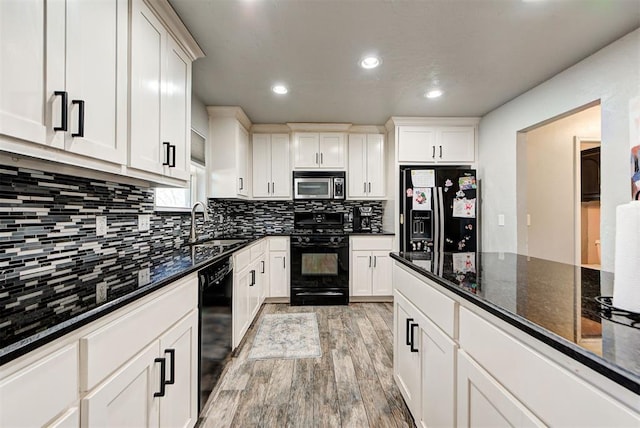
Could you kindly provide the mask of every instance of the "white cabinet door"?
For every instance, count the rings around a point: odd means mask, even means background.
[[[295,135],[294,148],[294,168],[317,168],[320,164],[320,158],[319,147],[320,135],[317,133],[299,133]]]
[[[130,117],[131,122],[130,133],[130,154],[129,165],[135,168],[159,174],[164,174],[164,166],[169,160],[169,154],[166,145],[162,144],[161,112],[162,102],[162,87],[163,83],[162,64],[164,57],[166,38],[166,32],[161,23],[149,8],[140,0],[133,0],[132,5],[131,28],[131,84]]]
[[[118,0],[70,1],[66,1],[66,89],[69,94],[69,128],[65,140],[65,147],[68,151],[120,164],[126,164],[127,120],[128,23],[128,0]]]
[[[171,427],[193,427],[197,421],[198,379],[198,312],[194,310],[160,338],[160,347],[161,357],[166,358],[166,368],[165,375],[167,382],[165,396],[160,399],[160,426]]]
[[[459,351],[457,361],[457,425],[464,427],[486,426],[497,427],[526,427],[545,426],[540,420],[464,352]]]
[[[287,251],[279,251],[277,252],[271,252],[269,258],[269,272],[270,276],[269,283],[269,297],[288,297],[290,293],[289,286],[289,273],[287,255]]]
[[[438,161],[449,162],[474,162],[475,159],[474,128],[470,126],[459,126],[457,127],[442,127],[438,128],[438,141],[436,155]]]
[[[246,197],[250,195],[250,178],[248,175],[250,165],[249,150],[249,138],[248,131],[238,123],[237,125],[238,129],[237,154],[236,161],[237,159],[238,185],[238,195],[244,196]]]
[[[249,271],[250,279],[249,277],[248,304],[248,325],[250,325],[253,319],[253,318],[260,306],[261,290],[260,291],[261,285],[261,261],[254,261],[251,266]]]
[[[167,36],[166,67],[162,104],[162,141],[170,144],[170,157],[167,174],[177,179],[186,180],[190,177],[190,107],[190,89],[191,61],[171,36]]]
[[[455,374],[456,344],[427,319],[420,317],[420,327],[421,380],[421,412],[420,416],[422,427],[455,427]]]
[[[386,193],[385,188],[385,183],[384,174],[385,170],[384,159],[384,137],[380,134],[369,134],[367,137],[366,153],[367,187],[367,197],[384,197]]]
[[[238,273],[234,273],[233,290],[233,298],[232,302],[233,308],[232,312],[233,316],[232,325],[233,323],[233,348],[235,349],[239,344],[249,325],[249,293],[251,278],[250,269],[245,269]]]
[[[345,134],[341,133],[320,133],[319,138],[319,155],[320,153],[319,166],[322,168],[331,168],[344,169],[345,165]]]
[[[55,96],[53,91],[64,91],[64,80],[58,79],[50,93],[45,85],[46,72],[45,47],[45,4],[44,0],[2,0],[0,4],[0,43],[0,105],[0,134],[41,144],[48,144],[54,147],[63,148],[63,139],[54,140],[53,126],[60,127],[60,114],[61,96]],[[63,15],[62,22],[52,23],[52,33],[64,31]],[[52,108],[56,110],[56,117],[50,117]],[[51,139],[47,138],[47,132],[51,132]],[[45,110],[49,116],[45,118]],[[64,49],[61,54],[64,58]]]
[[[432,127],[418,126],[401,126],[399,130],[398,153],[398,158],[399,162],[431,162],[435,161],[436,130]]]
[[[266,198],[270,196],[272,170],[271,167],[271,136],[268,134],[254,134],[252,140],[253,178],[253,196],[259,198]]]
[[[375,296],[390,296],[393,294],[392,277],[392,271],[393,265],[391,257],[389,255],[390,249],[387,251],[374,251],[371,253],[373,260],[373,267],[371,283],[371,294]]]
[[[155,341],[129,361],[120,369],[81,400],[81,425],[85,427],[106,426],[122,427],[126,426],[145,427],[157,427],[159,420],[159,400],[163,398],[153,395],[161,392],[163,388],[160,382],[160,373],[161,364],[155,361],[159,354],[159,342]]]
[[[289,161],[290,147],[288,134],[271,134],[271,191],[273,197],[290,197],[292,188],[291,183],[292,174]]]
[[[356,296],[371,296],[372,292],[371,283],[373,259],[370,251],[352,251],[351,263],[352,275],[352,284],[351,295]]]
[[[416,322],[415,311],[406,300],[398,293],[394,293],[394,324],[395,328],[394,341],[394,375],[397,384],[410,410],[413,415],[420,415],[421,397],[420,399],[421,387],[421,360],[419,352],[421,336]]]
[[[367,134],[350,134],[348,145],[348,166],[348,198],[355,198],[367,196],[367,186],[368,182],[367,173]]]

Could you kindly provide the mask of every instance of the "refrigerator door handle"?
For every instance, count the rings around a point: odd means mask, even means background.
[[[438,201],[440,216],[439,229],[440,227],[440,234],[439,251],[443,253],[444,247],[444,242],[445,238],[444,233],[444,218],[443,214],[444,212],[443,195],[443,191],[440,186],[438,189]]]
[[[440,230],[439,226],[440,222],[440,214],[438,209],[439,205],[438,202],[439,196],[439,192],[440,188],[433,188],[433,225],[432,229],[433,237],[432,235],[433,241],[433,250],[437,252],[439,247],[440,235]]]

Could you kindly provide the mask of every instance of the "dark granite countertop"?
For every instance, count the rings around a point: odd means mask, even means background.
[[[148,247],[138,252],[124,251],[87,261],[56,266],[51,273],[37,278],[16,278],[5,281],[0,290],[0,302],[3,308],[0,319],[0,366],[20,356],[171,283],[184,276],[201,269],[227,257],[233,252],[250,244],[254,239],[240,238],[244,241],[224,248],[212,244],[191,246],[186,244],[175,247],[152,249]],[[98,302],[96,288],[98,284],[107,286],[108,291],[104,301]],[[26,306],[19,302],[31,299],[33,303]],[[148,270],[148,278],[138,272]]]
[[[613,274],[591,269],[508,253],[444,253],[438,254],[416,253],[391,253],[394,259],[541,341],[576,360],[634,392],[640,395],[640,317],[631,318],[604,312],[594,298],[601,295],[611,296],[613,287]]]

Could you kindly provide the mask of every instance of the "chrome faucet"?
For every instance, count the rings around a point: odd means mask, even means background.
[[[208,209],[205,203],[201,202],[202,201],[197,201],[193,206],[191,212],[191,223],[189,243],[193,243],[197,242],[196,224],[195,219],[196,209],[200,204],[204,210],[203,214],[205,222],[207,218]]]

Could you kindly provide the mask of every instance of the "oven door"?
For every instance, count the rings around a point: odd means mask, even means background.
[[[291,247],[291,305],[329,305],[348,304],[349,290],[349,250],[348,241],[337,243],[331,243],[295,242],[296,238],[292,236]]]
[[[308,177],[306,178],[294,178],[294,199],[333,199],[333,178],[329,177],[322,178],[320,177]]]

